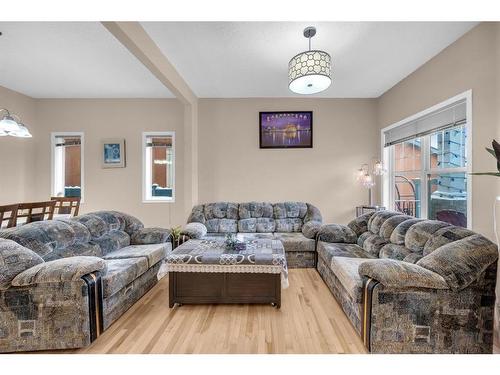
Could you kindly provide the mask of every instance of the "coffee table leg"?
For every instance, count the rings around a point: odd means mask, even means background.
[[[174,300],[175,288],[175,273],[171,272],[169,272],[169,308],[173,308],[175,304]]]

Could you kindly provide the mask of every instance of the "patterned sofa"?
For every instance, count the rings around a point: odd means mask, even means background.
[[[129,215],[114,211],[99,211],[70,219],[35,222],[19,227],[0,231],[0,352],[8,352],[75,348],[87,346],[150,289],[157,283],[157,273],[167,251],[171,250],[170,231],[159,228],[145,228],[139,220]]]
[[[484,237],[469,230],[438,221],[417,219],[395,212],[383,211],[377,213],[364,215],[350,222],[347,226],[334,224],[323,226],[318,234],[318,260],[317,269],[371,352],[378,353],[492,353],[493,318],[495,293],[497,246]]]
[[[193,208],[187,223],[200,223],[196,225],[187,224],[183,233],[192,238],[211,237],[224,235],[228,233],[237,233],[237,237],[241,239],[264,238],[271,238],[280,240],[283,244],[285,251],[289,268],[296,268],[315,267],[316,262],[315,241],[316,233],[321,225],[322,219],[320,211],[314,206],[308,203],[298,202],[269,203],[264,202],[233,203],[229,202],[218,202],[198,205]]]

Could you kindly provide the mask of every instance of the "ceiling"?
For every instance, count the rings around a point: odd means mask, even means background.
[[[0,22],[0,30],[3,34],[0,38],[0,85],[35,98],[143,98],[173,97],[166,87],[159,81],[122,45],[99,22]]]
[[[315,25],[318,31],[312,42],[312,48],[325,50],[333,56],[333,82],[330,88],[314,97],[346,98],[361,98],[378,97],[456,40],[478,23],[468,22],[188,22],[142,22],[143,26],[198,97],[218,98],[245,97],[300,97],[288,90],[287,69],[289,58],[307,48],[307,41],[302,35],[303,27]],[[2,23],[0,41],[0,85],[37,98],[145,98],[172,97],[171,93],[98,22],[57,23],[53,22],[39,23]]]

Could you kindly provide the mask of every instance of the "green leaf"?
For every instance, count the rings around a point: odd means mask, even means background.
[[[494,150],[489,148],[486,148],[487,152],[489,152],[496,160],[496,155]]]

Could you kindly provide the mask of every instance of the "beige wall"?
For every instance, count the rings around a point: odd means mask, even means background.
[[[12,113],[18,115],[25,124],[27,124],[34,138],[30,138],[0,137],[0,204],[7,204],[30,199],[34,186],[34,145],[36,138],[39,134],[35,110],[35,100],[31,98],[0,86],[0,108],[8,109]]]
[[[473,171],[495,170],[494,160],[483,150],[493,137],[500,138],[499,114],[500,58],[500,25],[484,22],[377,99],[200,99],[199,106],[198,162],[199,202],[229,200],[238,201],[259,200],[272,201],[297,200],[314,202],[322,211],[326,221],[346,222],[353,217],[355,205],[367,202],[367,192],[354,182],[354,171],[363,163],[380,155],[380,129],[468,89],[473,90]],[[50,131],[83,131],[85,135],[85,202],[82,208],[83,212],[99,209],[119,209],[138,216],[149,225],[168,226],[185,223],[188,207],[184,207],[186,142],[184,131],[185,118],[190,115],[179,101],[150,99],[58,100],[50,99],[36,100],[0,87],[0,107],[6,107],[22,117],[34,135],[34,139],[0,138],[0,204],[24,200],[46,199],[50,194]],[[176,130],[176,203],[143,204],[141,193],[142,165],[141,132],[147,130]],[[314,149],[260,150],[258,142],[258,112],[273,110],[314,110]],[[491,204],[495,194],[500,194],[500,181],[485,177],[473,177],[473,228],[492,238]],[[127,169],[100,169],[100,141],[109,137],[125,137],[127,144]]]
[[[465,91],[472,89],[473,101],[472,115],[473,119],[472,140],[472,166],[474,172],[491,171],[496,170],[494,159],[483,149],[491,144],[491,139],[500,137],[500,127],[498,119],[497,81],[500,73],[497,57],[498,41],[497,36],[499,27],[497,23],[482,23],[385,93],[378,99],[378,117],[379,127],[382,128]],[[472,212],[473,229],[493,239],[492,207],[494,196],[500,194],[499,182],[492,177],[474,176],[472,180],[473,189]]]
[[[376,121],[376,101],[372,99],[202,99],[199,104],[199,201],[206,202],[223,200],[232,201],[280,201],[293,200],[310,202],[320,207],[325,220],[345,223],[353,218],[355,205],[367,203],[367,191],[355,183],[354,174],[361,164],[378,155],[378,131]],[[259,149],[258,115],[260,111],[313,110],[313,136],[314,148],[281,150]]]
[[[67,100],[45,99],[36,101],[39,130],[36,137],[36,187],[35,199],[45,199],[50,195],[51,177],[50,160],[50,132],[65,131],[83,131],[85,136],[84,149],[84,202],[82,212],[106,209],[122,210],[138,217],[147,225],[153,225],[167,227],[183,223],[185,219],[183,212],[183,159],[182,155],[183,133],[183,107],[176,99],[105,99]],[[142,203],[142,131],[176,131],[176,175],[175,179],[176,203]],[[105,138],[126,138],[127,168],[101,169],[101,140]]]

